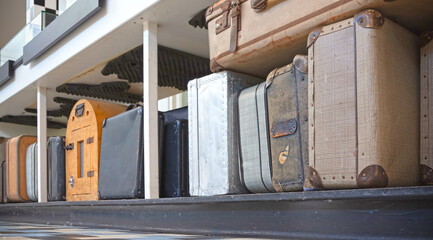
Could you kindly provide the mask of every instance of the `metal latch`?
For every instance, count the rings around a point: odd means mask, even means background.
[[[87,138],[86,142],[88,143],[86,144],[90,144],[94,142],[94,137],[91,137]]]
[[[66,151],[67,150],[73,150],[74,148],[74,143],[71,143],[65,146]]]
[[[297,123],[296,119],[291,119],[289,120],[283,121],[272,124],[271,129],[271,134],[273,138],[276,138],[288,135],[291,135],[295,133],[297,129]]]
[[[87,171],[87,177],[93,177],[94,175],[94,170],[90,171]]]
[[[84,103],[77,105],[75,109],[75,116],[78,117],[82,116],[84,112]]]
[[[73,189],[74,185],[74,177],[73,174],[69,180],[69,183]]]

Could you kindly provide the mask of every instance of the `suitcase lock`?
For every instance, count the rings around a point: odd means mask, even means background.
[[[75,109],[75,116],[78,117],[82,116],[84,112],[84,103],[77,105]]]
[[[74,177],[73,174],[69,180],[69,183],[73,189],[74,185]]]
[[[74,149],[74,145],[75,144],[71,143],[65,146],[66,151],[67,150],[73,150]]]

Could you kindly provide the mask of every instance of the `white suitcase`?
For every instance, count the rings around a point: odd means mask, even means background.
[[[421,117],[420,115],[421,129],[420,144],[421,148],[420,171],[420,175],[421,183],[425,185],[433,185],[433,126],[433,115],[433,41],[431,41],[433,37],[433,31],[429,31],[422,34],[421,60],[421,98]]]
[[[365,10],[354,17],[313,31],[309,36],[308,50],[309,62],[309,87],[308,91],[309,121],[309,176],[305,184],[305,189],[324,188],[332,189],[343,188],[360,188],[414,185],[418,183],[419,173],[419,51],[417,36],[385,17],[377,10]]]
[[[262,80],[245,75],[232,72],[221,72],[193,80],[188,83],[188,100],[189,138],[189,184],[191,196],[206,196],[239,193],[246,192],[245,186],[241,183],[239,174],[237,120],[237,100],[238,92],[245,88],[257,84]]]

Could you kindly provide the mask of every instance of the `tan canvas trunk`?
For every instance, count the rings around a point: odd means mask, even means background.
[[[420,164],[420,175],[421,183],[427,185],[433,185],[433,113],[433,41],[431,41],[433,37],[433,31],[422,33],[421,61],[421,72],[420,76],[421,82],[421,114],[420,118],[421,128],[420,143],[421,149],[420,155],[421,159]]]
[[[418,37],[392,21],[383,17],[381,13],[375,10],[365,10],[354,17],[313,31],[309,36],[308,48],[309,64],[309,101],[309,159],[310,163],[305,189],[324,188],[330,189],[347,188],[358,188],[414,185],[418,183],[419,173],[419,56]]]
[[[308,35],[315,27],[327,25],[353,16],[357,12],[369,8],[376,8],[391,19],[397,21],[403,26],[415,32],[421,32],[433,24],[433,5],[431,0],[396,0],[392,1],[384,0],[237,0],[222,0],[207,9],[206,19],[208,23],[208,29],[210,49],[211,70],[215,72],[225,69],[240,72],[265,78],[270,71],[285,64],[297,54],[306,54],[306,40]]]

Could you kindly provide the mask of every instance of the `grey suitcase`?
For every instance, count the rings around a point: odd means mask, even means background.
[[[26,155],[26,180],[27,194],[28,198],[32,201],[38,201],[38,169],[37,148],[37,143],[33,143],[27,148]]]
[[[4,198],[7,196],[6,191],[6,175],[5,177],[6,171],[6,144],[8,139],[4,137],[0,137],[0,195],[0,202],[4,202]]]
[[[305,182],[305,189],[324,189],[363,188],[392,187],[416,185],[419,180],[419,133],[419,116],[420,112],[419,93],[419,37],[384,16],[376,10],[365,10],[346,20],[320,28],[310,34],[308,44],[309,65],[308,69],[309,87],[308,92],[309,120],[309,161],[308,176]]]
[[[420,149],[421,153],[420,166],[420,177],[422,185],[433,185],[433,40],[433,31],[427,31],[422,34],[421,61],[421,114],[420,118],[421,124]]]
[[[48,152],[47,151],[48,185],[48,201],[62,201],[66,199],[66,191],[65,158],[65,137],[59,137],[50,137],[47,144]]]
[[[190,81],[188,85],[189,152],[189,184],[191,196],[206,196],[239,193],[247,192],[245,188],[241,183],[239,174],[237,124],[237,100],[238,92],[247,87],[260,83],[260,79],[241,74],[226,71],[210,75]]]
[[[302,190],[305,176],[304,170],[308,163],[308,147],[307,96],[307,56],[297,55],[292,64],[276,69],[269,74],[266,82],[249,88],[242,91],[239,96],[239,125],[240,147],[240,160],[241,176],[248,190],[255,193]]]
[[[144,196],[143,157],[143,134],[142,130],[143,122],[143,112],[142,107],[138,107],[113,117],[105,119],[102,130],[100,164],[98,193],[100,199],[118,199],[141,198]]]

